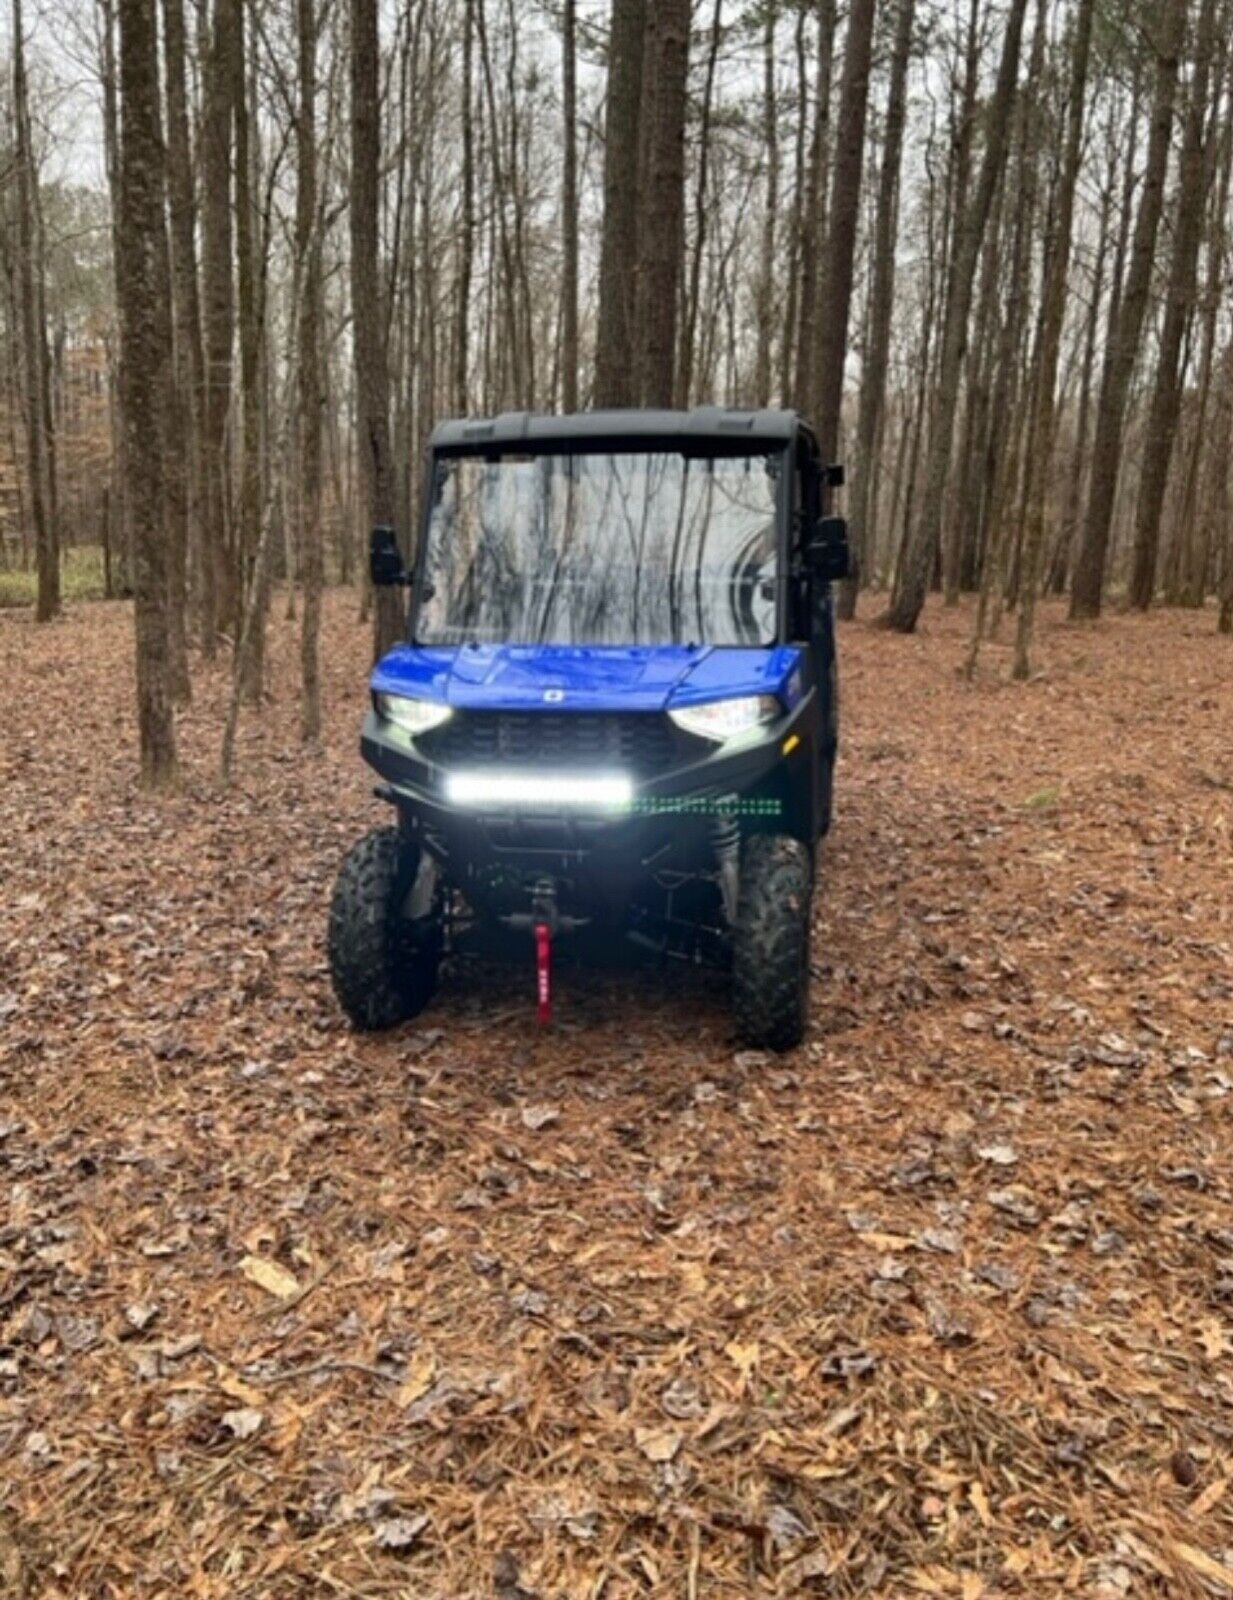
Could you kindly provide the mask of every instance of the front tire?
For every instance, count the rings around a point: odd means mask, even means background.
[[[441,943],[439,913],[411,922],[403,912],[420,866],[420,851],[391,826],[369,832],[348,852],[337,879],[330,908],[327,945],[332,984],[341,1007],[358,1030],[368,1032],[389,1029],[421,1012],[435,991]]]
[[[800,840],[784,835],[754,835],[746,845],[742,867],[733,951],[733,1003],[737,1027],[743,1041],[751,1046],[783,1051],[800,1044],[807,1025],[812,887],[812,864],[809,850]]]

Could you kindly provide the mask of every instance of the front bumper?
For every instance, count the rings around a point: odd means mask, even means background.
[[[563,855],[574,861],[591,852],[616,853],[645,862],[661,855],[665,844],[687,848],[692,839],[708,837],[716,817],[738,816],[751,828],[809,836],[814,786],[811,771],[816,749],[818,714],[816,694],[810,693],[753,741],[703,747],[672,768],[645,779],[634,778],[634,798],[628,810],[599,813],[552,807],[452,806],[446,798],[447,768],[434,762],[408,733],[370,711],[362,728],[362,757],[385,781],[384,797],[396,804],[407,823],[444,843],[447,853],[471,857]]]

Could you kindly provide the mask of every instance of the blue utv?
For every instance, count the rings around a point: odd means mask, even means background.
[[[364,836],[344,861],[333,896],[327,941],[334,989],[351,1022],[365,1031],[390,1027],[418,1013],[432,997],[441,960],[482,930],[525,936],[536,961],[540,1018],[549,1017],[552,944],[559,936],[611,950],[615,941],[730,969],[737,1032],[750,1045],[786,1050],[806,1029],[815,851],[830,822],[839,719],[832,584],[848,572],[846,524],[826,511],[842,471],[821,461],[812,430],[793,412],[705,409],[450,421],[434,433],[415,572],[406,573],[392,529],[373,530],[372,583],[411,587],[409,637],[376,665],[361,748],[397,821]]]

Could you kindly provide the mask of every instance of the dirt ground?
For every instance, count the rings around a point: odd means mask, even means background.
[[[839,806],[816,906],[814,1021],[806,1048],[779,1060],[737,1050],[717,982],[693,975],[565,974],[554,1031],[537,1033],[530,971],[459,970],[418,1024],[369,1040],[343,1026],[323,971],[323,918],[334,869],[353,836],[384,817],[356,752],[368,639],[343,596],[328,608],[328,748],[299,748],[294,629],[276,621],[271,701],[242,731],[237,788],[216,785],[225,669],[203,670],[180,730],[184,792],[157,803],[135,789],[129,613],[98,604],[40,631],[18,614],[0,616],[0,1586],[5,1597],[584,1597],[1200,1595],[1233,1594],[1233,647],[1200,615],[1111,620],[1081,632],[1046,612],[1039,679],[1014,688],[995,649],[975,687],[957,678],[970,616],[932,609],[911,640],[858,625],[843,631],[846,737]]]

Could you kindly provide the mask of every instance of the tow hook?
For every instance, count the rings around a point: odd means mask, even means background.
[[[574,917],[560,913],[557,904],[555,883],[549,878],[537,883],[532,894],[530,913],[515,913],[504,918],[506,925],[516,929],[530,929],[535,940],[538,1020],[541,1025],[548,1025],[552,1019],[552,939],[557,932],[573,932],[586,926],[590,919]]]
[[[551,927],[546,923],[538,923],[535,930],[537,970],[537,1014],[539,1023],[544,1026],[550,1024],[552,1019],[551,974]]]

